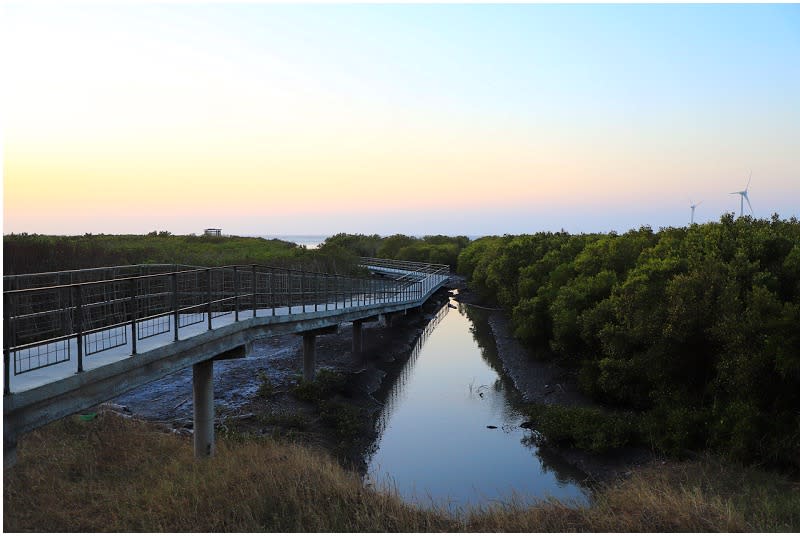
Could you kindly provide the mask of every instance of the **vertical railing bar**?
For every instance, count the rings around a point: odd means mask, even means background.
[[[237,270],[237,266],[233,266],[234,290],[234,305],[235,313],[234,318],[235,322],[239,322],[239,294],[240,288],[239,275]]]
[[[11,340],[11,325],[10,327],[12,313],[11,304],[11,296],[4,294],[3,321],[3,348],[4,370],[4,396],[11,394],[10,387],[10,347],[12,343]]]
[[[257,294],[256,290],[257,288],[256,273],[256,265],[252,263],[251,267],[252,299],[252,308],[253,318],[256,318],[257,312],[257,307],[256,298]]]
[[[207,300],[208,330],[212,330],[212,272],[210,268],[206,270],[207,279],[207,283],[206,296]]]
[[[83,373],[83,331],[82,306],[82,289],[81,285],[75,285],[76,305],[76,318],[75,320],[76,324],[75,328],[77,344],[77,373]]]
[[[172,289],[172,304],[174,324],[174,341],[179,341],[179,321],[178,298],[178,288],[177,273],[173,272],[171,275]]]
[[[130,279],[130,303],[131,337],[132,350],[131,355],[137,355],[137,340],[136,325],[138,314],[138,306],[136,294],[137,283],[137,279]]]
[[[293,284],[292,279],[292,271],[290,268],[287,272],[287,282],[288,304],[288,312],[290,316],[292,313],[292,288]]]
[[[305,273],[302,269],[300,272],[300,298],[302,305],[302,312],[305,314],[306,310],[305,285],[304,286]]]
[[[274,269],[270,267],[269,272],[269,289],[271,312],[271,316],[275,317],[275,290],[274,273]]]

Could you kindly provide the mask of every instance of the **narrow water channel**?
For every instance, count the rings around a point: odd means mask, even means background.
[[[578,484],[584,475],[557,460],[544,458],[529,440],[530,432],[519,425],[526,420],[517,409],[518,398],[511,384],[503,375],[484,311],[451,300],[433,318],[417,343],[409,360],[386,392],[381,394],[385,405],[378,424],[380,432],[369,459],[367,479],[378,487],[394,487],[405,500],[422,505],[439,504],[453,511],[467,507],[514,500],[529,503],[548,496],[566,501],[586,502],[587,492]]]

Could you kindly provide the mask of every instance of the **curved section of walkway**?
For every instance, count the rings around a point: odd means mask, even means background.
[[[419,307],[449,279],[449,266],[364,259],[361,264],[371,272],[372,278],[353,278],[255,266],[192,269],[88,282],[93,274],[79,274],[82,283],[20,289],[20,277],[14,283],[15,290],[4,291],[4,360],[5,364],[4,435],[6,444],[15,443],[16,436],[62,417],[90,407],[187,366],[244,353],[245,345],[258,338],[283,333],[319,333],[345,322],[355,322]],[[29,281],[42,281],[41,277],[29,277]]]

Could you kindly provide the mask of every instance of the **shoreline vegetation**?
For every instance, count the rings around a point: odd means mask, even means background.
[[[800,469],[800,297],[800,222],[796,220],[737,218],[727,214],[717,222],[654,231],[647,226],[624,233],[570,235],[566,232],[480,238],[460,253],[458,270],[485,302],[510,312],[513,334],[524,346],[569,371],[579,390],[603,408],[577,408],[537,404],[528,411],[545,443],[600,452],[629,445],[641,445],[676,458],[691,452],[708,452],[733,462],[761,465],[796,475]]]
[[[189,438],[167,433],[153,424],[102,412],[90,422],[73,415],[20,438],[18,465],[4,471],[4,531],[213,531],[404,532],[469,531],[557,532],[800,531],[800,485],[797,480],[800,419],[797,325],[800,296],[800,225],[795,221],[724,217],[719,222],[682,228],[588,235],[549,233],[476,239],[338,234],[313,251],[277,240],[172,236],[155,232],[143,237],[100,235],[82,237],[4,236],[6,275],[12,253],[14,274],[28,262],[52,271],[59,260],[85,265],[92,251],[101,251],[94,266],[164,261],[179,251],[181,264],[216,265],[252,262],[345,271],[355,270],[358,255],[448,263],[466,277],[481,306],[507,310],[514,334],[529,350],[564,369],[581,392],[599,403],[593,408],[531,403],[529,410],[541,446],[605,454],[632,444],[668,455],[668,461],[647,464],[598,486],[588,507],[548,501],[529,507],[512,504],[473,509],[459,516],[403,503],[394,492],[366,487],[356,473],[343,470],[324,449],[280,438],[227,434],[220,437],[217,457],[195,463]],[[766,383],[771,387],[764,393],[749,393]],[[770,428],[772,418],[785,428]]]

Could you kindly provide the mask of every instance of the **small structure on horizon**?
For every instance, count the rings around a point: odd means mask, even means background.
[[[221,237],[221,229],[217,228],[208,228],[204,230],[204,235],[206,236]]]

